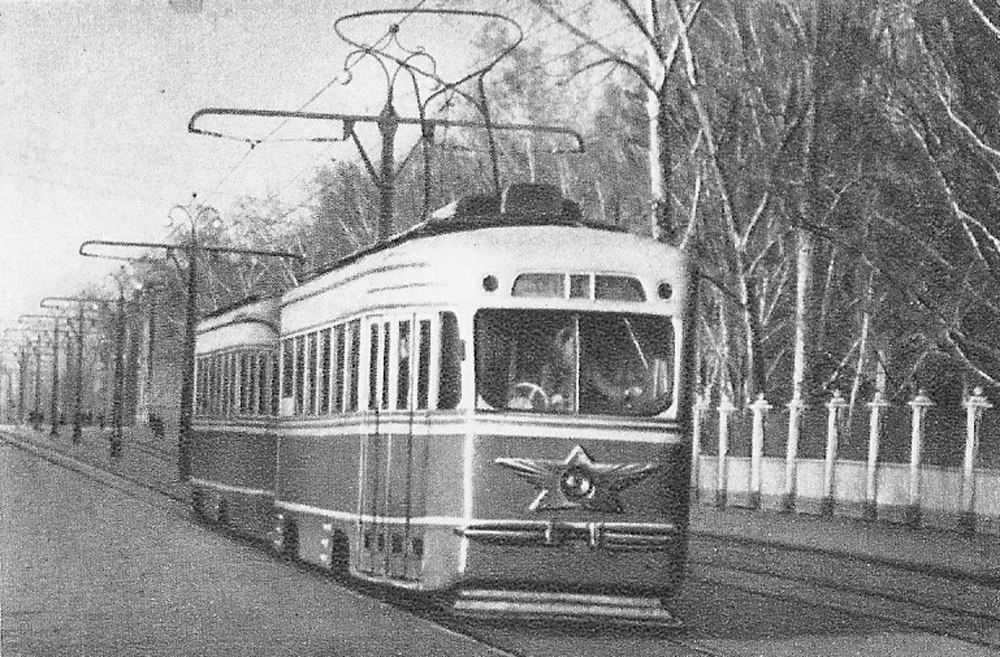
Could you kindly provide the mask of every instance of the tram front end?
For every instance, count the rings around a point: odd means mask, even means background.
[[[467,519],[455,532],[459,535],[463,575],[454,606],[459,613],[477,616],[597,620],[677,625],[668,603],[682,582],[687,557],[690,446],[684,424],[676,419],[678,366],[672,318],[638,313],[529,309],[480,310],[475,321],[477,403],[465,449]]]

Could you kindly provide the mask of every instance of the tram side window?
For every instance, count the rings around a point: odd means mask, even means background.
[[[369,356],[369,385],[368,408],[373,410],[378,408],[378,395],[379,343],[380,332],[378,323],[370,325]]]
[[[256,361],[256,380],[257,382],[255,404],[256,408],[256,413],[260,415],[267,415],[271,414],[268,404],[269,397],[268,390],[270,383],[268,376],[268,366],[270,358],[268,352],[259,352]]]
[[[287,339],[283,341],[282,354],[282,375],[281,398],[287,398],[292,397],[293,385],[294,347],[293,339]]]
[[[196,385],[194,397],[195,402],[195,406],[200,414],[205,414],[208,408],[208,363],[206,358],[203,356],[197,360],[198,372],[198,377],[196,380]]]
[[[295,353],[293,373],[294,407],[295,414],[299,415],[303,413],[304,398],[304,371],[306,359],[306,344],[304,334],[295,338]]]
[[[196,381],[195,402],[195,406],[199,414],[204,413],[205,390],[204,383],[205,370],[204,367],[204,358],[198,358],[196,362],[197,374]]]
[[[257,402],[259,395],[258,390],[262,384],[258,375],[258,360],[263,357],[260,353],[254,352],[247,355],[247,361],[248,377],[247,375],[248,386],[245,394],[247,398],[246,412],[251,415],[260,415],[260,410]]]
[[[333,400],[331,406],[332,412],[340,412],[344,410],[344,398],[346,370],[345,345],[345,329],[344,325],[339,325],[334,328],[334,352],[333,363],[331,367],[333,379]]]
[[[221,414],[228,417],[230,410],[231,386],[232,374],[231,376],[232,363],[231,354],[226,353],[222,357],[223,361],[222,368],[222,403]]]
[[[209,414],[214,414],[217,412],[216,405],[217,395],[216,391],[217,377],[216,371],[217,365],[217,355],[212,355],[207,358],[206,364],[207,366],[207,373],[206,392],[207,396],[206,405],[207,403],[206,412]]]
[[[224,354],[217,354],[213,356],[213,375],[214,379],[212,389],[213,399],[212,403],[213,409],[213,415],[221,416],[223,412],[223,384]]]
[[[280,407],[279,368],[278,354],[268,354],[267,361],[267,388],[270,399],[270,404],[267,408],[267,414],[273,415],[277,415]]]
[[[237,354],[231,352],[227,358],[228,369],[227,374],[227,415],[235,415],[238,407],[237,391],[238,361]]]
[[[213,358],[213,375],[214,379],[212,387],[213,397],[213,415],[222,415],[222,393],[223,379],[222,375],[223,363],[223,354],[216,354]]]
[[[319,397],[318,402],[319,406],[318,410],[320,414],[328,414],[330,407],[330,387],[331,365],[331,329],[328,328],[320,332],[319,363],[319,382],[318,393]]]
[[[225,410],[224,402],[225,400],[225,378],[226,354],[218,354],[215,359],[216,360],[215,367],[216,380],[214,388],[217,398],[215,401],[215,414],[220,416],[224,414]]]
[[[397,390],[396,405],[397,409],[407,409],[410,405],[409,395],[410,389],[410,368],[411,348],[410,323],[407,319],[399,322],[397,361]]]
[[[217,403],[218,395],[216,389],[218,378],[217,374],[218,360],[218,356],[214,354],[206,358],[206,389],[205,410],[207,414],[213,415],[217,413]]]
[[[239,362],[240,366],[239,381],[240,388],[239,393],[239,412],[241,415],[249,413],[249,396],[252,390],[251,373],[251,369],[249,365],[250,355],[245,353],[239,355]]]
[[[419,344],[417,382],[417,409],[427,409],[429,400],[430,374],[431,330],[431,324],[430,320],[421,320],[419,324]]]
[[[349,351],[348,355],[346,384],[348,392],[348,404],[346,410],[351,411],[358,410],[359,402],[358,385],[360,368],[361,352],[361,331],[360,320],[354,320],[348,325],[349,337]]]
[[[437,409],[452,409],[456,407],[459,401],[461,393],[461,378],[460,371],[463,354],[463,345],[459,338],[457,318],[454,313],[444,312],[440,313],[441,326],[441,354],[439,387]]]
[[[391,323],[386,321],[383,325],[382,346],[381,385],[381,389],[380,408],[385,409],[389,407],[389,394],[391,382],[391,373],[390,369],[391,355]]]
[[[204,388],[203,383],[204,371],[202,358],[198,358],[196,361],[196,385],[194,398],[195,408],[199,414],[203,412]]]
[[[313,415],[316,411],[316,406],[318,383],[317,358],[318,352],[317,346],[318,342],[318,333],[314,332],[307,336],[307,347],[306,364],[305,369],[307,378],[306,385],[306,396],[304,406],[304,413],[308,415]]]

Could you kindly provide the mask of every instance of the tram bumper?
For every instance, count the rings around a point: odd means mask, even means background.
[[[459,592],[455,604],[456,613],[465,616],[494,619],[499,617],[528,620],[560,620],[650,624],[659,626],[680,627],[682,623],[656,598],[635,596],[497,589],[467,589]]]
[[[602,522],[512,519],[506,520],[476,521],[455,530],[466,542],[465,580],[457,594],[455,608],[457,613],[471,616],[592,620],[677,626],[679,622],[661,602],[676,592],[684,571],[686,532],[669,523],[639,522]]]

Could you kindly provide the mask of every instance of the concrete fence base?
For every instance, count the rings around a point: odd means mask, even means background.
[[[778,458],[763,458],[760,467],[760,492],[750,489],[750,458],[728,456],[725,490],[717,489],[717,457],[704,455],[699,458],[698,485],[693,495],[701,504],[844,517],[966,532],[1000,534],[1000,472],[993,470],[978,470],[975,479],[975,512],[964,510],[960,493],[963,476],[962,469],[928,466],[921,468],[921,498],[919,504],[910,504],[910,469],[908,464],[885,463],[879,465],[877,476],[877,495],[874,501],[865,499],[866,481],[866,462],[838,461],[834,469],[833,496],[826,495],[824,489],[824,459],[799,459],[795,494],[787,495],[785,487],[785,461]]]

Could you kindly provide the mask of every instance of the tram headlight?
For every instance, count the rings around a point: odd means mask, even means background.
[[[593,497],[595,490],[594,482],[588,474],[578,469],[569,469],[562,476],[560,482],[560,488],[562,492],[569,500],[576,501]]]
[[[666,300],[670,299],[673,293],[673,288],[669,283],[665,282],[661,282],[658,286],[658,295],[660,299]]]
[[[497,278],[493,275],[488,275],[483,278],[482,283],[483,288],[488,292],[494,292],[498,287],[498,282]]]

